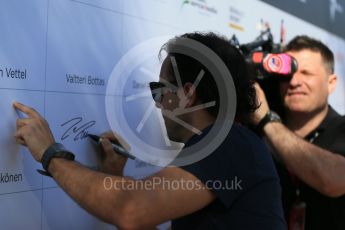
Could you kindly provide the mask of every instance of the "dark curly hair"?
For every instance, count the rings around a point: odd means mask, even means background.
[[[198,98],[203,104],[212,101],[216,101],[216,105],[207,109],[210,115],[216,118],[218,114],[219,106],[219,95],[217,86],[214,79],[218,76],[212,76],[208,70],[198,61],[188,56],[177,53],[173,53],[169,51],[169,44],[175,42],[173,41],[179,38],[186,38],[194,40],[201,43],[206,46],[219,56],[231,73],[236,91],[237,99],[237,104],[235,120],[244,123],[248,122],[249,115],[255,111],[258,107],[258,103],[256,97],[253,78],[249,74],[248,67],[243,56],[236,47],[235,47],[224,37],[211,32],[204,33],[200,32],[196,32],[192,33],[188,33],[178,36],[164,44],[161,49],[159,55],[160,59],[162,51],[167,52],[168,57],[173,56],[175,57],[179,72],[181,76],[181,80],[183,84],[189,82],[193,83],[202,68],[205,72],[205,73],[196,90]],[[172,65],[170,63],[168,72],[170,76],[174,76]]]

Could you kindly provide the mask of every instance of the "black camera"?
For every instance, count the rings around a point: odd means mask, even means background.
[[[282,52],[283,48],[281,44],[274,44],[272,35],[269,28],[261,33],[253,42],[241,45],[234,34],[229,42],[240,49],[245,58],[250,70],[250,73],[259,84],[265,93],[269,105],[271,109],[277,112],[280,116],[284,116],[283,111],[283,106],[280,98],[279,85],[281,81],[288,81],[297,70],[298,66],[296,59],[286,53]]]

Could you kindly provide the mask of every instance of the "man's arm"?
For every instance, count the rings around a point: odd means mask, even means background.
[[[101,173],[95,172],[84,167],[77,163],[62,159],[56,158],[52,160],[49,170],[57,182],[75,201],[92,214],[107,222],[111,223],[122,229],[143,229],[150,228],[166,221],[180,217],[191,213],[204,207],[213,201],[214,195],[208,190],[204,186],[200,181],[191,174],[179,168],[167,168],[146,179],[140,180],[133,180],[128,178],[113,176]],[[196,185],[194,190],[187,190],[185,185],[186,181],[192,181]]]
[[[270,145],[272,146],[279,158],[283,160],[287,168],[307,184],[327,196],[333,197],[337,197],[345,194],[345,157],[328,151],[308,142],[291,132],[287,127],[280,123],[276,122],[269,122],[264,128],[264,133]],[[257,83],[255,86],[258,98],[261,105],[254,114],[252,118],[253,124],[257,125],[269,110],[268,104],[264,93]]]
[[[192,213],[206,206],[215,199],[213,193],[204,186],[201,181],[188,172],[179,168],[168,168],[164,169],[150,177],[142,180],[134,180],[120,176],[115,176],[93,171],[75,162],[59,158],[52,158],[48,170],[60,186],[81,206],[91,213],[103,220],[113,224],[122,229],[145,229],[153,227],[160,223]],[[45,119],[33,109],[15,102],[14,107],[27,114],[28,118],[17,119],[17,130],[15,136],[17,142],[27,146],[36,161],[41,162],[43,153],[49,146],[55,142],[54,138]],[[111,150],[109,141],[103,143],[105,151]],[[186,184],[188,180],[189,187],[191,182],[195,185],[192,189],[187,189]]]
[[[287,168],[293,173],[310,186],[327,196],[333,197],[337,197],[345,194],[345,158],[339,154],[335,154],[319,147],[304,140],[293,133],[281,123],[271,122],[264,127],[264,133],[268,141],[275,151],[284,162]]]

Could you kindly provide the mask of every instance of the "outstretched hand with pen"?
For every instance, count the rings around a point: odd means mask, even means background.
[[[101,154],[101,159],[100,170],[105,173],[119,176],[123,176],[123,171],[128,158],[122,155],[118,154],[114,151],[112,143],[117,143],[122,146],[129,150],[129,146],[119,135],[112,133],[114,132],[108,131],[110,132],[106,132],[101,135],[101,143],[103,150]]]
[[[20,118],[16,120],[16,131],[15,136],[16,142],[23,145],[27,147],[36,161],[41,162],[44,151],[55,142],[55,140],[48,123],[36,110],[20,103],[14,102],[13,104],[14,108],[22,112],[28,116],[25,118]]]
[[[26,146],[29,150],[36,161],[40,162],[42,161],[42,157],[46,149],[56,142],[48,124],[48,123],[36,110],[18,102],[14,102],[13,107],[28,116],[25,118],[18,118],[16,121],[16,129],[15,138],[17,143]],[[111,132],[106,132],[101,135],[101,144],[103,149],[101,153],[101,161],[100,168],[102,172],[117,175],[123,175],[123,170],[127,160],[127,157],[117,154],[114,150],[112,143],[116,143],[128,150],[130,149],[129,145],[118,135]]]

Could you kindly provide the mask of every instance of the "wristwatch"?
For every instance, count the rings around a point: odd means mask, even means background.
[[[269,110],[271,111],[268,111],[266,115],[261,119],[257,126],[258,127],[256,127],[259,132],[263,133],[263,130],[264,126],[270,122],[282,122],[280,117],[276,112]]]
[[[54,143],[45,151],[42,157],[41,163],[44,170],[37,169],[38,172],[43,175],[52,177],[52,175],[48,172],[48,168],[51,160],[53,158],[62,158],[73,161],[75,159],[75,155],[69,151],[65,149],[65,147],[60,143]]]

